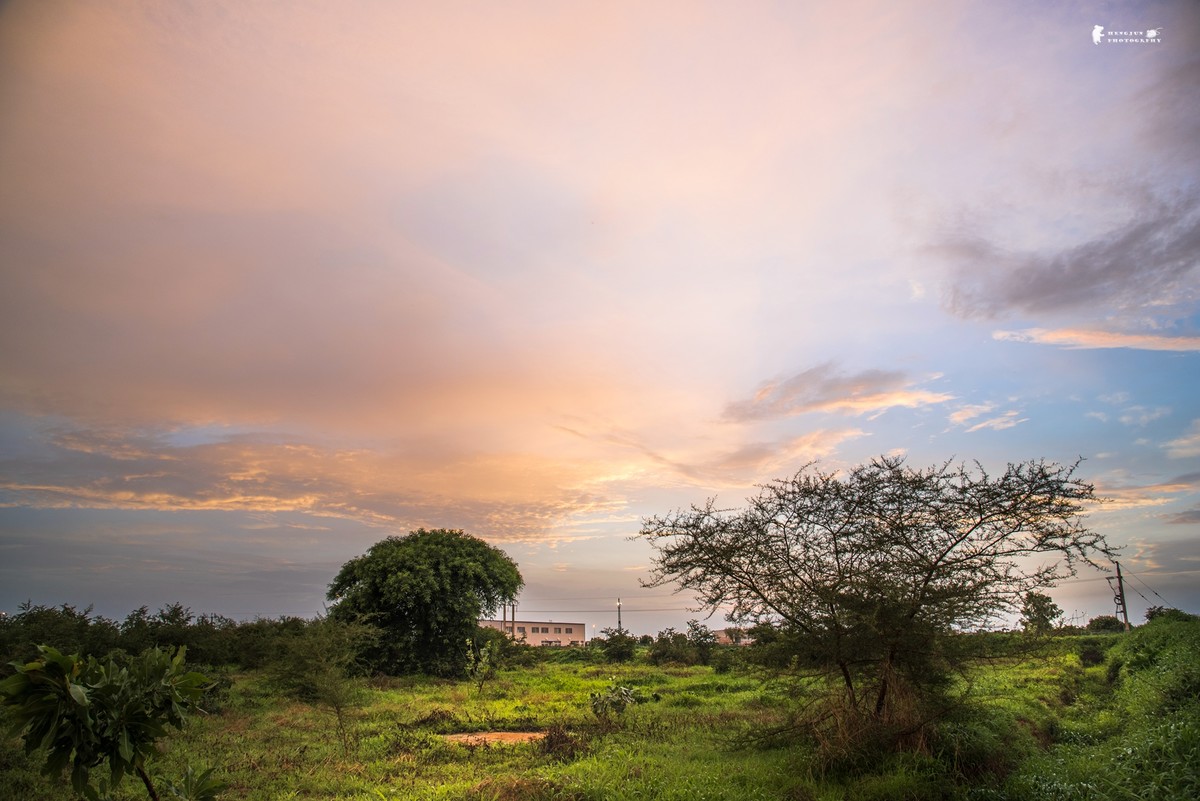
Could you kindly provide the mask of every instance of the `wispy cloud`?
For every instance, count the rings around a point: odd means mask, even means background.
[[[963,406],[948,416],[948,420],[952,425],[960,426],[979,416],[995,409],[995,404],[990,403]]]
[[[1032,328],[1021,330],[998,330],[993,333],[993,338],[1000,341],[1020,342],[1052,345],[1074,349],[1111,349],[1120,348],[1159,351],[1187,352],[1200,351],[1200,336],[1167,336],[1155,334],[1127,333],[1080,329],[1054,329]]]
[[[951,311],[963,317],[986,318],[1014,312],[1029,314],[1076,310],[1094,305],[1127,310],[1155,307],[1190,310],[1196,300],[1197,271],[1200,267],[1195,255],[1200,249],[1200,196],[1165,197],[1137,205],[1138,212],[1121,225],[1095,239],[1065,250],[1015,252],[981,235],[962,231],[928,249],[953,265],[955,274],[945,302]]]
[[[1171,525],[1187,525],[1189,526],[1200,525],[1200,507],[1196,507],[1178,513],[1167,518],[1165,522]]]
[[[980,422],[966,429],[967,433],[971,433],[982,430],[992,430],[997,431],[1009,429],[1028,421],[1028,417],[1019,417],[1020,413],[1015,410],[1009,410],[1000,415],[988,419]]]
[[[422,526],[467,528],[482,536],[503,541],[554,539],[559,524],[592,516],[609,516],[624,506],[622,499],[601,495],[602,485],[589,484],[590,467],[518,453],[503,453],[412,457],[402,451],[332,448],[277,436],[238,436],[221,442],[183,447],[142,434],[131,434],[127,444],[111,429],[99,434],[83,430],[60,432],[52,449],[37,461],[0,461],[0,506],[178,511],[230,511],[273,514],[301,512],[320,517],[341,518],[392,530],[406,530]]]
[[[1144,426],[1153,421],[1167,416],[1171,413],[1171,409],[1167,407],[1155,407],[1151,408],[1136,405],[1123,409],[1119,418],[1120,422],[1126,425],[1139,427]]]
[[[1200,473],[1189,473],[1173,477],[1164,481],[1152,484],[1132,485],[1110,479],[1097,480],[1097,496],[1106,499],[1103,509],[1111,511],[1117,511],[1145,507],[1161,506],[1173,502],[1181,494],[1195,492],[1200,486]]]
[[[751,398],[730,403],[725,407],[724,416],[727,420],[746,421],[771,419],[813,412],[828,412],[853,415],[862,415],[899,407],[914,408],[943,403],[953,399],[952,394],[921,389],[920,382],[899,371],[869,370],[847,375],[841,372],[830,362],[809,369],[785,379],[764,382]]]
[[[1164,445],[1168,456],[1172,458],[1186,458],[1200,456],[1200,419],[1193,420],[1188,430],[1180,437],[1170,441]]]
[[[779,442],[756,442],[745,445],[731,452],[715,456],[706,464],[706,468],[715,474],[730,477],[736,476],[756,480],[768,475],[775,476],[795,469],[799,464],[824,458],[834,453],[843,443],[868,435],[866,431],[858,428],[831,430],[819,429]]]

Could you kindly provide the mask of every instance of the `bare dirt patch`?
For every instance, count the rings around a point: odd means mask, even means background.
[[[466,733],[443,735],[444,739],[450,742],[456,742],[471,745],[480,745],[500,743],[513,743],[528,742],[543,739],[545,732],[473,732]]]

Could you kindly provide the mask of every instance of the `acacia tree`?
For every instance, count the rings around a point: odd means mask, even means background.
[[[459,530],[419,530],[404,537],[390,537],[372,546],[366,554],[346,562],[329,587],[328,598],[335,603],[329,615],[336,620],[368,622],[383,631],[378,643],[368,650],[368,659],[375,668],[394,673],[423,672],[438,675],[462,675],[466,668],[462,642],[473,638],[479,617],[493,614],[503,604],[512,602],[524,584],[516,564],[503,552]]]
[[[926,701],[937,696],[962,639],[955,634],[985,625],[1018,608],[1025,595],[1074,573],[1077,562],[1112,553],[1103,537],[1080,524],[1085,503],[1094,500],[1094,487],[1074,477],[1075,467],[1035,461],[1009,465],[1003,474],[992,477],[979,464],[912,469],[901,458],[882,457],[841,474],[818,471],[811,463],[791,478],[770,483],[741,510],[718,509],[715,501],[645,521],[640,534],[657,548],[650,587],[672,583],[692,592],[707,608],[730,607],[730,622],[756,624],[769,622],[794,634],[796,663],[827,679],[826,706],[817,718],[836,717],[843,730],[847,718],[900,729],[930,714]]]

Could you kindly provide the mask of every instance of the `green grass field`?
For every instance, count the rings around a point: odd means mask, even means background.
[[[795,683],[742,669],[716,673],[713,668],[544,662],[530,667],[501,671],[480,689],[469,682],[414,678],[363,681],[361,703],[340,720],[332,710],[287,699],[273,691],[262,673],[237,673],[210,715],[194,718],[183,732],[170,738],[152,770],[178,777],[187,766],[219,765],[230,787],[221,798],[272,801],[287,799],[430,799],[745,800],[942,799],[1192,799],[1200,797],[1200,623],[1170,623],[1108,638],[1061,638],[1039,655],[984,665],[971,676],[973,702],[941,724],[938,736],[916,752],[894,754],[851,772],[821,772],[804,740],[748,745],[747,736],[786,722],[795,702]],[[69,788],[57,778],[38,776],[36,755],[26,758],[17,739],[8,736],[0,752],[0,798],[42,801],[70,798]],[[594,713],[589,697],[614,685],[629,687],[640,702],[605,718]],[[461,745],[443,737],[456,732],[542,732],[540,741]],[[146,798],[141,784],[127,781],[112,798],[121,801]]]

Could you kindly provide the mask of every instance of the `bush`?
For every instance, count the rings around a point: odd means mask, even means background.
[[[1109,703],[1111,708],[1095,713],[1087,726],[1068,726],[1062,744],[1022,765],[1007,784],[1008,797],[1025,801],[1066,801],[1102,798],[1117,801],[1140,799],[1188,799],[1200,797],[1200,774],[1195,767],[1200,761],[1200,621],[1159,615],[1146,624],[1121,637],[1108,653],[1108,674],[1115,684]]]
[[[711,664],[715,673],[720,674],[727,674],[736,668],[740,662],[736,650],[737,646],[731,647],[718,647],[712,657]]]
[[[689,643],[687,635],[677,631],[672,627],[659,632],[650,646],[647,656],[650,662],[656,665],[672,664],[687,665],[697,664],[697,656]]]
[[[1088,632],[1105,632],[1116,633],[1125,631],[1125,626],[1118,618],[1112,615],[1104,615],[1090,619],[1087,625]]]
[[[639,702],[631,688],[617,685],[615,682],[603,691],[590,693],[590,703],[592,711],[601,721],[608,722],[614,717],[623,714],[627,708]]]
[[[556,761],[571,761],[585,754],[588,749],[587,741],[578,735],[569,731],[560,724],[549,727],[538,742],[538,752]]]
[[[52,647],[42,645],[39,658],[18,668],[16,674],[0,683],[0,701],[10,709],[14,730],[23,734],[27,755],[44,748],[46,775],[61,774],[69,765],[71,785],[76,793],[97,801],[118,785],[127,774],[137,774],[151,798],[159,798],[146,768],[146,759],[155,753],[155,742],[166,735],[166,727],[182,728],[188,714],[195,709],[208,681],[201,673],[184,671],[185,648],[174,654],[158,649],[149,649],[135,659],[121,654],[102,661],[94,657],[66,656]],[[214,794],[220,787],[207,773],[202,783]],[[94,780],[91,771],[106,764],[107,776]]]
[[[475,630],[474,647],[477,654],[491,647],[491,663],[496,669],[530,667],[538,663],[538,648],[519,641],[504,632],[493,628],[480,626]],[[577,648],[565,649],[544,648],[543,651],[570,650],[575,651],[582,650]]]
[[[1145,618],[1147,622],[1158,620],[1168,620],[1178,622],[1185,622],[1198,620],[1197,616],[1187,613],[1175,608],[1167,608],[1160,605],[1149,607],[1145,613]]]
[[[0,617],[0,666],[15,661],[25,663],[38,658],[38,644],[53,643],[64,652],[103,655],[122,646],[120,632],[114,621],[93,614],[91,605],[80,611],[68,603],[54,608],[27,602],[19,605],[17,613],[9,617]]]
[[[360,652],[378,636],[378,631],[363,624],[342,623],[328,618],[321,618],[307,623],[302,629],[277,636],[274,642],[274,656],[267,665],[266,672],[270,683],[278,689],[300,700],[319,703],[329,693],[331,687],[360,672]]]
[[[602,632],[602,637],[594,638],[593,642],[603,653],[606,660],[611,663],[618,663],[631,661],[636,653],[637,641],[627,630],[621,629],[604,628]]]

